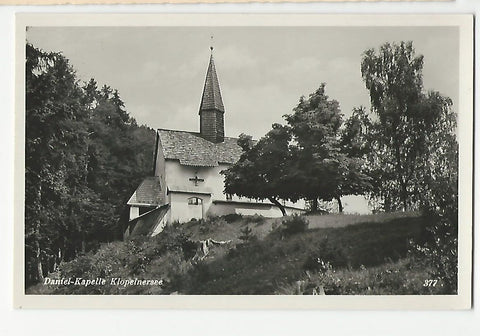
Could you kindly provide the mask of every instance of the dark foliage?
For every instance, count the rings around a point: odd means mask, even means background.
[[[60,264],[99,247],[99,243],[118,239],[121,233],[116,223],[128,198],[140,181],[151,169],[154,131],[144,126],[137,126],[135,120],[130,118],[117,91],[105,86],[99,91],[94,79],[83,85],[77,79],[73,68],[62,54],[44,52],[27,43],[26,48],[26,86],[25,227],[25,281],[27,286],[42,279],[44,275],[57,269]]]
[[[222,216],[224,220],[228,223],[232,223],[237,221],[243,218],[242,214],[232,213],[233,214],[229,214]]]
[[[298,215],[293,215],[293,216],[282,221],[280,228],[281,231],[284,236],[288,236],[306,231],[308,228],[309,223],[306,217]]]
[[[422,71],[423,67],[423,56],[415,54],[412,42],[402,42],[398,44],[383,44],[377,51],[373,49],[368,50],[363,54],[361,72],[371,99],[373,118],[368,118],[363,112],[358,115],[357,123],[369,133],[359,137],[372,148],[365,155],[369,164],[369,173],[375,182],[372,191],[372,196],[380,201],[380,207],[386,211],[398,209],[423,211],[430,217],[436,218],[427,229],[430,239],[416,250],[429,258],[434,266],[431,276],[443,281],[447,292],[451,292],[456,288],[458,259],[458,144],[456,138],[456,114],[452,109],[452,100],[434,91],[424,92]]]
[[[369,267],[378,266],[391,261],[396,261],[407,256],[410,239],[419,240],[425,227],[431,219],[423,218],[406,217],[388,221],[383,223],[368,223],[349,226],[341,228],[313,229],[292,235],[283,239],[278,239],[278,229],[273,232],[263,240],[257,240],[238,245],[232,249],[224,256],[202,265],[200,273],[190,273],[189,287],[184,289],[185,294],[272,294],[282,285],[298,280],[304,273],[306,268],[316,269],[314,262],[307,263],[309,259],[318,258],[323,258],[338,265],[339,269],[346,268],[357,270],[364,266]]]
[[[250,241],[256,238],[256,236],[252,233],[252,229],[248,226],[245,227],[245,228],[241,230],[241,234],[239,237],[239,239],[243,241],[245,243]]]
[[[242,147],[243,152],[238,162],[226,170],[222,171],[225,176],[225,193],[230,194],[257,199],[268,199],[277,206],[285,216],[286,214],[285,208],[277,199],[291,200],[294,201],[298,200],[298,196],[292,186],[289,172],[292,160],[290,148],[291,136],[288,128],[279,124],[274,124],[269,132],[256,143],[252,142],[251,137],[243,134],[238,138],[238,144]]]
[[[244,152],[237,163],[223,172],[225,176],[225,192],[253,198],[268,199],[278,207],[286,215],[285,208],[279,200],[296,201],[300,199],[310,200],[311,208],[314,212],[318,210],[318,199],[329,201],[333,199],[337,200],[340,212],[342,212],[341,196],[349,194],[363,194],[371,188],[370,177],[364,173],[362,156],[357,154],[354,148],[354,137],[342,136],[341,126],[343,121],[338,102],[325,94],[325,84],[322,85],[306,99],[303,95],[291,115],[284,115],[288,125],[273,124],[271,130],[255,144],[248,135],[240,135],[239,144]]]
[[[398,44],[385,43],[378,50],[370,49],[363,54],[361,69],[363,78],[371,99],[371,117],[367,117],[364,112],[358,115],[357,123],[367,130],[367,134],[358,136],[371,149],[366,155],[369,162],[369,172],[374,182],[373,195],[379,199],[384,211],[405,210],[418,210],[426,200],[432,196],[432,187],[441,180],[446,180],[456,186],[457,156],[457,144],[455,135],[456,123],[456,115],[452,109],[452,101],[438,92],[423,92],[423,55],[416,55],[412,42],[402,42]],[[436,194],[435,199],[439,202],[443,196]],[[447,206],[456,206],[456,203],[451,203]]]
[[[328,236],[319,242],[314,252],[309,255],[306,260],[303,266],[304,269],[310,271],[324,271],[327,264],[331,266],[336,269],[348,266],[348,259],[343,250],[342,247],[333,244],[328,240]]]

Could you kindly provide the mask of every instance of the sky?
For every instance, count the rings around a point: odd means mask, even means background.
[[[244,132],[258,139],[270,129],[272,123],[285,121],[282,116],[291,112],[302,95],[307,96],[318,88],[322,82],[326,83],[326,94],[340,103],[342,113],[348,117],[354,107],[362,105],[369,108],[369,96],[361,77],[360,66],[363,51],[377,47],[386,42],[413,41],[416,53],[424,55],[424,86],[426,90],[435,90],[453,99],[455,109],[458,102],[459,55],[458,48],[458,29],[454,27],[30,27],[27,33],[27,41],[44,50],[62,52],[69,60],[81,81],[95,79],[100,87],[105,84],[119,91],[128,112],[137,122],[151,127],[192,131],[199,131],[199,107],[212,43],[214,57],[225,109],[225,135],[235,137]]]

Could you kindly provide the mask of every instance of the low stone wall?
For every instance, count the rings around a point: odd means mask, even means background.
[[[213,201],[210,207],[207,212],[207,215],[211,215],[220,216],[235,213],[245,215],[260,215],[266,217],[274,218],[283,216],[279,208],[271,204],[267,203],[259,203],[239,202],[235,202]],[[305,212],[304,210],[286,207],[287,214],[290,215],[296,213],[300,214]]]

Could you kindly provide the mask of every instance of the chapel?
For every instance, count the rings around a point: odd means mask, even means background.
[[[240,158],[242,151],[235,138],[225,136],[225,110],[213,56],[212,48],[199,109],[199,132],[193,132],[164,129],[157,129],[152,174],[143,180],[127,202],[129,213],[128,223],[125,227],[124,238],[133,235],[144,235],[153,236],[161,232],[169,222],[187,222],[193,219],[201,219],[207,216],[218,216],[235,213],[246,215],[258,214],[267,217],[279,217],[283,215],[277,207],[267,200],[256,200],[224,194],[224,177],[220,172],[228,168]],[[303,212],[304,207],[298,203],[284,202],[288,214]]]

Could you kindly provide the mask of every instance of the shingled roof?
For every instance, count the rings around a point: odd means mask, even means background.
[[[218,110],[224,113],[224,107],[221,95],[219,83],[217,75],[213,58],[213,55],[211,55],[209,65],[207,71],[204,87],[201,104],[200,105],[200,111],[205,110]]]
[[[233,164],[238,161],[242,153],[242,149],[237,143],[237,139],[233,138],[225,137],[224,141],[219,143],[213,143],[201,137],[200,133],[181,131],[158,129],[158,135],[165,159],[179,160],[180,164],[188,166],[211,167],[218,166],[220,163]]]
[[[144,179],[142,182],[133,194],[127,203],[129,205],[161,205],[165,203],[161,187],[160,181],[158,176],[152,176]]]
[[[166,214],[169,208],[169,204],[166,204],[148,212],[136,218],[131,220],[129,223],[130,236],[145,235],[151,236],[155,230],[157,226],[162,219]]]

